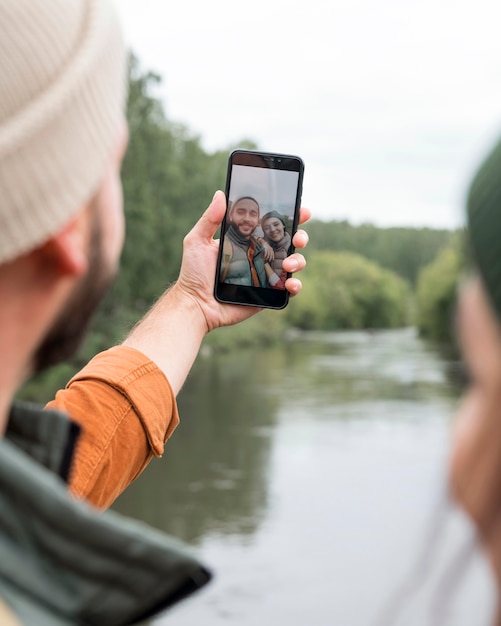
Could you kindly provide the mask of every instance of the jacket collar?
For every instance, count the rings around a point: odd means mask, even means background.
[[[262,253],[263,248],[259,242],[254,236],[254,234],[249,238],[242,236],[232,223],[228,230],[231,239],[232,239],[243,247],[249,247],[250,238],[255,242],[256,246],[256,254]]]
[[[42,416],[40,407],[26,403],[15,403],[11,409],[6,434],[6,438],[43,466],[67,481],[75,448],[81,428],[64,414],[54,411],[44,410]]]
[[[48,469],[59,468],[65,464],[65,452],[58,454],[57,447],[69,441],[73,427],[65,416],[24,405],[13,410],[9,426],[9,438],[0,439],[0,582],[0,594],[24,623],[55,626],[76,624],[117,626],[136,623],[170,606],[208,582],[212,576],[180,542],[142,524],[125,518],[111,511],[99,514],[84,502],[71,499],[64,483],[27,454],[41,460]]]

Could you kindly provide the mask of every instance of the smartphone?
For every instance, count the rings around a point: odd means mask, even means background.
[[[220,302],[276,309],[282,309],[288,304],[289,294],[284,284],[289,275],[282,268],[283,259],[294,251],[292,239],[298,225],[304,169],[303,161],[298,156],[237,149],[229,155],[226,188],[227,208],[221,228],[220,243],[215,282],[215,298]]]

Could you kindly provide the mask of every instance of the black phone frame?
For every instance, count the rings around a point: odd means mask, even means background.
[[[220,275],[222,251],[222,240],[227,228],[226,220],[228,211],[227,210],[221,228],[221,240],[217,263],[214,291],[215,299],[222,303],[274,309],[282,309],[287,306],[289,299],[289,292],[285,289],[275,289],[264,287],[255,287],[223,283],[220,279]],[[239,149],[235,149],[229,156],[225,191],[227,204],[230,190],[232,166],[237,165],[298,172],[298,180],[291,236],[295,234],[298,226],[304,170],[304,163],[300,157],[292,155]],[[291,243],[289,255],[295,251]]]

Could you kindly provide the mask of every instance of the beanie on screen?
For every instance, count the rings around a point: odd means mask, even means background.
[[[480,167],[474,178],[469,191],[467,204],[468,216],[468,231],[470,250],[475,264],[485,285],[487,294],[498,318],[501,319],[501,140],[495,147]]]
[[[40,245],[66,225],[98,189],[118,137],[123,115],[126,90],[126,55],[121,31],[116,14],[109,0],[0,0],[0,263],[4,263]]]
[[[263,225],[265,221],[271,218],[276,218],[280,220],[286,229],[286,225],[284,216],[277,211],[273,210],[268,212],[261,218],[261,226]]]

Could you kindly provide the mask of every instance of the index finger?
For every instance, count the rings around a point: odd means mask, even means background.
[[[300,208],[299,220],[299,224],[303,224],[308,221],[311,217],[311,210],[307,208],[303,207]]]

